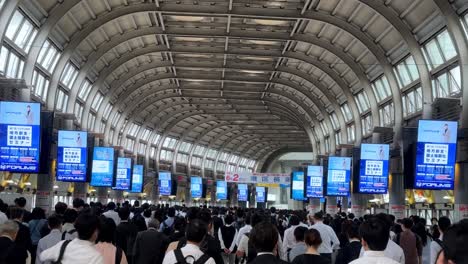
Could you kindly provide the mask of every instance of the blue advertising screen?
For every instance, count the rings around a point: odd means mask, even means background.
[[[141,193],[143,188],[143,165],[134,165],[133,168],[132,177],[131,188],[130,192],[137,193]]]
[[[97,187],[113,187],[114,161],[114,149],[107,147],[95,147],[93,151],[92,171],[91,176],[91,180],[90,185]]]
[[[389,156],[389,145],[385,144],[361,144],[361,155],[359,175],[359,193],[378,194],[383,194],[387,193],[388,189]]]
[[[202,178],[200,177],[196,177],[192,176],[191,179],[191,197],[194,198],[201,198],[202,196],[203,187],[202,184]]]
[[[64,131],[62,130],[58,132],[57,163],[57,170],[56,177],[58,181],[81,182],[86,182],[87,152],[87,133],[82,131]]]
[[[171,195],[172,185],[171,177],[171,173],[169,172],[160,172],[159,175],[158,184],[159,182],[159,193],[160,195],[169,196]]]
[[[308,166],[307,170],[306,191],[306,197],[311,198],[322,198],[323,196],[323,166]]]
[[[350,175],[351,157],[329,157],[328,164],[327,190],[327,195],[332,196],[348,196],[350,191]]]
[[[248,188],[247,184],[238,184],[238,201],[242,201],[244,202],[248,201]]]
[[[265,187],[256,187],[256,201],[259,202],[263,203],[266,202],[266,199],[265,195],[266,197]]]
[[[300,171],[295,171],[297,172],[293,172],[292,177],[292,184],[291,189],[292,195],[292,199],[297,200],[304,200],[304,172]]]
[[[130,190],[131,185],[132,167],[132,163],[131,158],[127,158],[119,157],[117,160],[117,164],[116,179],[115,186],[112,188],[115,190]]]
[[[40,104],[36,103],[10,102],[0,102],[0,171],[23,172],[38,172],[39,168],[40,136]]]
[[[216,190],[216,199],[219,200],[227,200],[227,182],[225,181],[217,181]]]
[[[454,190],[454,178],[456,155],[457,130],[458,124],[452,121],[442,121],[420,120],[418,128],[418,137],[416,155],[415,189]]]

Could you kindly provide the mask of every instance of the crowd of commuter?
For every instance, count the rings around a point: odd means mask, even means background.
[[[72,209],[63,203],[58,203],[48,217],[42,208],[35,208],[30,212],[25,210],[26,200],[18,197],[13,205],[6,205],[0,199],[0,264],[55,263],[92,264],[97,263],[112,264],[116,263],[125,264],[204,264],[281,264],[285,263],[302,264],[316,263],[321,264],[372,263],[395,264],[423,264],[422,252],[424,247],[430,248],[430,264],[468,264],[468,218],[453,225],[448,217],[433,219],[429,229],[426,225],[426,220],[415,216],[399,220],[388,214],[367,215],[358,218],[351,214],[341,213],[333,216],[319,212],[313,214],[302,210],[297,211],[269,209],[220,208],[152,205],[146,204],[140,205],[137,200],[132,206],[127,202],[121,204],[109,203],[105,206],[99,203],[86,204],[80,199],[74,199]]]

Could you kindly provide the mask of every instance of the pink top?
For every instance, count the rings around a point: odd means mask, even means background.
[[[115,264],[116,247],[113,244],[104,242],[99,242],[99,243],[95,245],[96,250],[102,255],[104,260],[104,264]],[[126,257],[124,252],[122,250],[122,258],[120,263],[123,264],[128,264]]]

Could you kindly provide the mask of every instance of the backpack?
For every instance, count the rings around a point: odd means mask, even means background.
[[[181,249],[177,249],[173,251],[176,258],[176,264],[187,264],[189,263],[185,260],[188,258],[191,258],[195,260],[193,263],[194,264],[203,264],[207,261],[208,261],[210,257],[206,254],[201,255],[196,261],[194,257],[190,255],[186,257],[183,256]]]
[[[208,239],[209,239],[206,235],[201,242],[200,241],[199,248],[200,250],[205,253],[208,251]],[[187,244],[187,241],[185,237],[183,237],[178,241],[177,248],[177,249],[181,249],[183,247]]]
[[[165,223],[167,222],[163,221],[163,234],[167,235],[165,236],[170,236],[174,231],[173,225],[174,227],[174,221],[170,226]]]
[[[62,261],[65,250],[68,245],[71,241],[72,240],[68,240],[64,241],[60,248],[60,251],[59,256],[57,260],[57,261],[51,263],[54,264],[62,264]]]
[[[69,232],[65,231],[63,232],[62,235],[61,240],[65,240],[66,234],[72,235],[73,234],[76,232],[76,229],[72,229],[72,230],[67,231]]]

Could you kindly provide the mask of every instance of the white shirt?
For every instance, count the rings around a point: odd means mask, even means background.
[[[45,263],[40,260],[40,256],[42,252],[54,246],[59,242],[61,241],[62,234],[61,230],[57,229],[53,229],[48,235],[39,240],[36,255],[36,264],[40,264]]]
[[[349,263],[352,264],[397,264],[399,263],[390,258],[386,257],[386,254],[382,251],[365,251],[362,257],[359,258]]]
[[[308,226],[302,223],[298,224],[300,225],[296,225],[292,226],[285,230],[284,235],[283,248],[283,252],[287,252],[287,249],[292,248],[296,245],[296,240],[294,234],[295,229],[300,226],[304,226],[304,227],[308,228]]]
[[[437,259],[437,257],[439,253],[442,249],[442,248],[436,241],[432,241],[430,244],[430,264],[435,264]],[[439,239],[442,241],[443,241],[443,235],[441,235]]]
[[[251,231],[252,227],[251,225],[245,225],[245,226],[239,229],[236,241],[236,245],[239,247],[241,240],[244,234],[249,233]]]
[[[187,257],[186,262],[191,264],[196,260],[201,257],[204,253],[200,250],[198,246],[191,244],[187,244],[187,245],[181,248],[182,253],[184,257]],[[162,264],[173,264],[177,263],[177,260],[174,253],[174,249],[166,254],[163,260]],[[204,263],[207,264],[215,264],[215,261],[211,257]],[[193,256],[193,258],[189,257],[186,256]]]
[[[67,246],[64,253],[62,260],[62,264],[104,264],[104,261],[101,255],[95,248],[93,243],[87,240],[73,239]],[[40,260],[44,262],[47,261],[57,261],[60,251],[63,240],[54,246],[42,252],[40,256]]]
[[[0,225],[6,222],[7,220],[8,222],[8,218],[5,213],[1,212],[0,213]]]
[[[237,229],[235,230],[235,234],[231,244],[229,247],[230,248],[227,248],[227,245],[225,245],[222,235],[221,228],[219,228],[218,231],[218,238],[220,242],[221,248],[224,249],[229,249],[231,252],[233,251],[236,244],[238,233]],[[225,226],[229,227],[233,225],[232,224],[228,225]]]
[[[391,240],[390,239],[385,250],[384,249],[384,253],[385,257],[392,259],[397,262],[401,264],[405,264],[405,258],[403,250],[400,246],[393,241]],[[363,256],[365,252],[363,248],[361,248],[361,252],[360,254],[361,258]]]
[[[328,254],[333,253],[333,250],[338,249],[339,249],[339,245],[340,243],[337,236],[334,231],[330,226],[323,224],[323,222],[319,221],[317,221],[313,226],[312,224],[311,228],[315,229],[319,232],[322,239],[322,242],[317,251],[321,254]]]
[[[102,214],[105,216],[105,217],[113,219],[117,227],[120,224],[121,220],[117,212],[113,211],[114,210],[110,210]]]

